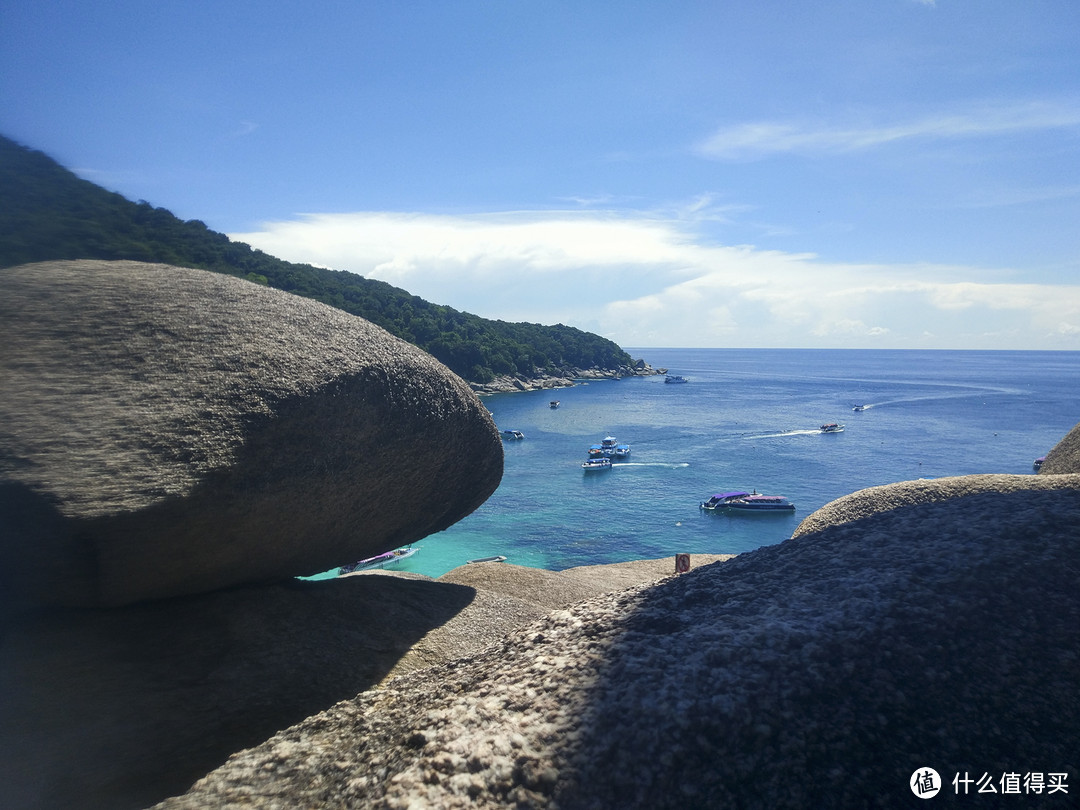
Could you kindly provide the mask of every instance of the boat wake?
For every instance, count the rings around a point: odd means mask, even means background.
[[[683,468],[691,466],[686,462],[617,462],[613,465],[613,469],[625,467],[654,467],[677,468]]]
[[[774,438],[805,435],[815,435],[821,433],[821,429],[807,429],[803,430],[792,430],[774,433],[749,435],[742,437],[751,440],[770,438]]]

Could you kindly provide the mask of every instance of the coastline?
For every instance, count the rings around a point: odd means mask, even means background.
[[[472,390],[482,397],[496,394],[543,390],[551,390],[572,387],[580,383],[596,380],[615,380],[629,377],[662,375],[668,373],[666,368],[654,368],[643,360],[638,360],[632,365],[611,369],[600,369],[595,367],[588,369],[564,369],[558,374],[543,374],[532,377],[521,375],[502,375],[487,383],[469,383]]]

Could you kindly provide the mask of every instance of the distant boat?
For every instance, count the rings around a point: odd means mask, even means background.
[[[1044,462],[1046,457],[1042,456],[1043,457],[1036,458],[1033,463],[1033,469],[1035,472],[1039,472]]]
[[[598,458],[590,458],[581,464],[583,470],[587,472],[611,469],[612,465],[611,459],[607,457],[600,457]]]
[[[504,439],[513,440],[521,440],[525,438],[524,434],[519,430],[504,430],[500,432]]]
[[[855,412],[861,412],[865,410],[867,406],[863,404],[857,404],[852,406],[852,410]]]
[[[667,375],[665,378],[665,383],[670,384],[681,384],[689,382],[685,377],[678,375]]]
[[[396,564],[414,555],[420,549],[416,547],[406,547],[391,551],[347,565],[341,566],[338,570],[339,575],[363,570],[382,569]]]
[[[624,460],[630,457],[631,451],[630,445],[626,444],[619,444],[615,446],[614,457],[617,460]]]
[[[551,409],[556,409],[560,406],[561,402],[557,400],[554,400],[550,401],[549,405]]]
[[[602,440],[601,445],[602,451],[605,456],[612,457],[615,455],[618,444],[617,439],[613,436],[607,436]]]
[[[590,459],[595,458],[602,458],[605,456],[604,449],[601,444],[592,444],[588,450],[588,456]]]
[[[472,564],[490,562],[503,562],[508,558],[503,555],[493,555],[485,557],[468,560],[467,563]]]
[[[836,423],[827,423],[821,425],[819,429],[821,433],[838,433],[844,431],[844,425]]]

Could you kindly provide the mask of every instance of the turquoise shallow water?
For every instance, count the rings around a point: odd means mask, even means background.
[[[436,577],[472,558],[501,554],[516,564],[553,569],[689,553],[737,553],[786,540],[804,517],[833,499],[865,487],[907,480],[979,473],[1031,473],[1033,459],[1046,453],[1080,420],[1080,353],[832,350],[727,350],[635,349],[631,354],[688,379],[687,385],[665,384],[663,376],[594,382],[567,389],[491,396],[484,399],[500,428],[522,430],[525,440],[505,442],[505,472],[499,488],[476,512],[446,530],[415,543],[421,550],[398,568]],[[699,503],[715,492],[741,488],[788,496],[797,506],[795,514],[719,516],[699,509]],[[631,460],[604,472],[583,473],[580,466],[589,445],[610,434],[632,446]],[[823,436],[816,428],[834,420],[847,426],[843,433]],[[562,401],[558,410],[549,408],[551,398]],[[851,411],[855,403],[867,405],[863,412]]]

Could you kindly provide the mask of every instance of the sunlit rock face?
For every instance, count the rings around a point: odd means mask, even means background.
[[[1050,475],[1080,473],[1080,424],[1078,424],[1048,453],[1039,470],[1040,475]]]
[[[445,528],[477,508],[498,485],[502,472],[502,443],[488,413],[465,383],[428,355],[368,322],[322,304],[226,275],[134,262],[71,261],[42,263],[0,270],[0,373],[0,567],[9,604],[119,605],[142,599],[206,591],[234,584],[310,574],[399,546]]]

